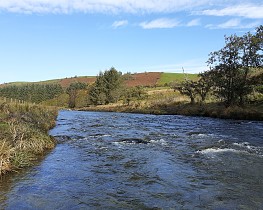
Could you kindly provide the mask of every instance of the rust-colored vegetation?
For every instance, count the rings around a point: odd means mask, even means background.
[[[63,88],[65,88],[69,87],[71,83],[81,82],[82,83],[90,84],[95,82],[96,78],[97,77],[75,77],[71,78],[65,78],[60,80],[59,83]]]
[[[147,72],[143,73],[129,74],[124,76],[125,80],[125,82],[124,82],[127,87],[134,87],[138,86],[151,87],[155,86],[161,77],[162,72]]]

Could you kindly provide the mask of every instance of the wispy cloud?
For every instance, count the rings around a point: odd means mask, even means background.
[[[180,25],[180,22],[178,20],[174,19],[164,18],[159,18],[161,19],[157,19],[150,21],[143,22],[139,24],[143,29],[155,29],[159,28],[157,29],[166,28],[172,28],[176,27]]]
[[[134,13],[159,13],[174,12],[179,11],[190,10],[197,7],[206,5],[213,0],[0,0],[0,10],[11,12],[22,13],[61,13],[84,12],[88,12],[95,13],[93,12],[108,13],[119,13],[123,12]]]
[[[241,20],[239,19],[231,19],[227,21],[216,26],[215,27],[224,29],[227,28],[235,28],[240,26],[241,24]]]
[[[200,19],[194,19],[190,21],[185,25],[188,27],[197,26],[201,25],[201,23]]]
[[[17,13],[34,14],[61,14],[84,13],[97,13],[116,14],[120,13],[139,14],[150,14],[155,13],[164,15],[168,13],[170,14],[182,11],[188,14],[204,16],[216,16],[223,17],[228,16],[233,19],[219,24],[212,23],[205,28],[215,29],[238,28],[238,29],[247,28],[252,28],[262,23],[263,15],[263,3],[261,3],[257,0],[246,0],[247,4],[241,3],[245,1],[231,0],[180,0],[0,0],[0,11]],[[178,19],[162,18],[152,20],[139,23],[139,26],[144,29],[148,29],[186,27],[201,26],[201,17],[187,22],[183,18],[180,22]],[[115,29],[129,24],[128,20],[120,20],[113,23],[111,27]],[[244,21],[244,19],[256,19],[259,21],[250,22]]]
[[[123,20],[119,21],[115,21],[112,25],[112,26],[114,29],[128,25],[128,21],[126,20]]]
[[[225,16],[236,16],[250,18],[256,18],[258,19],[263,18],[263,3],[259,4],[257,0],[246,0],[247,4],[243,4],[236,0],[216,0],[218,1],[210,0],[0,0],[0,11],[4,11],[18,13],[38,13],[43,14],[48,13],[63,14],[67,14],[76,12],[91,13],[139,13],[143,14],[148,13],[168,13],[181,11],[185,11],[188,13],[194,13],[194,11],[201,11],[196,13],[200,15]],[[222,9],[214,9],[222,6],[225,7]]]
[[[235,18],[233,19],[231,19],[223,23],[215,25],[216,24],[212,24],[206,25],[206,28],[213,29],[226,29],[230,28],[237,29],[247,29],[254,28],[260,24],[260,23],[261,22],[257,21],[246,23],[244,23],[240,20],[242,19]]]
[[[221,9],[211,9],[205,10],[199,13],[199,14],[213,16],[235,16],[248,18],[255,19],[262,19],[263,17],[263,4],[259,5],[254,5],[250,4],[248,5],[237,5],[228,7]]]
[[[186,23],[182,23],[184,22],[177,19],[167,18],[160,18],[150,21],[145,21],[140,23],[139,26],[143,28],[144,29],[160,29],[180,27],[187,27],[200,26],[201,24],[201,20],[199,19],[194,19]]]

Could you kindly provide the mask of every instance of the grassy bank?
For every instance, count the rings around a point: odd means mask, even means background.
[[[151,104],[147,103],[133,104],[128,106],[126,105],[115,104],[100,106],[95,106],[83,108],[78,110],[93,111],[98,111],[121,112],[133,113],[152,114],[162,114],[166,115],[169,114],[174,115],[197,116],[217,118],[227,119],[246,120],[254,120],[263,121],[263,103],[259,104],[249,105],[242,107],[235,106],[226,108],[223,104],[219,103],[193,104],[186,102],[173,102],[171,103],[153,103]]]
[[[57,110],[54,108],[48,108],[48,107],[25,104],[7,103],[0,100],[0,175],[4,174],[11,171],[16,171],[24,167],[30,166],[36,160],[47,151],[55,147],[55,143],[54,141],[48,134],[49,129],[55,125],[55,121],[57,114]]]
[[[263,119],[263,106],[262,104],[252,105],[248,105],[243,107],[235,106],[225,107],[224,104],[220,103],[212,103],[198,104],[182,103],[178,103],[178,104],[171,106],[167,105],[158,107],[155,107],[156,110],[162,110],[162,112],[169,114],[173,114],[191,116],[197,116],[208,117],[225,119],[246,120],[255,120],[262,121]]]
[[[180,94],[179,92],[167,87],[160,87],[156,88],[144,88],[145,94],[140,98],[132,97],[129,103],[123,104],[123,101],[119,101],[118,103],[106,105],[84,107],[77,110],[99,111],[120,112],[134,113],[151,114],[177,115],[196,116],[208,117],[217,118],[227,119],[246,120],[256,120],[263,121],[263,100],[258,97],[254,100],[242,107],[238,106],[227,107],[222,103],[218,102],[215,98],[209,95],[208,99],[202,104],[198,102],[194,104],[190,104],[190,99],[184,95]],[[198,97],[196,101],[200,100]]]

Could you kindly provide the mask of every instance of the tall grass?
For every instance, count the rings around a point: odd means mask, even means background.
[[[0,142],[0,175],[5,173],[11,170],[11,160],[13,156],[14,152],[14,148],[7,142],[9,141],[3,140],[1,141]]]
[[[14,171],[27,166],[31,165],[33,161],[37,159],[39,155],[43,154],[46,151],[53,148],[55,144],[54,140],[48,135],[48,130],[55,125],[55,121],[57,114],[56,108],[54,108],[29,104],[7,103],[0,100],[0,170],[0,175],[10,171]]]

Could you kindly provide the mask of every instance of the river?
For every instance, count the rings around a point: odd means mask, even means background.
[[[263,122],[225,120],[197,117],[175,116],[162,116],[135,114],[93,112],[60,111],[55,128],[50,131],[50,135],[54,136],[59,144],[40,162],[33,167],[17,174],[5,177],[0,182],[0,209],[126,209],[263,209]]]

